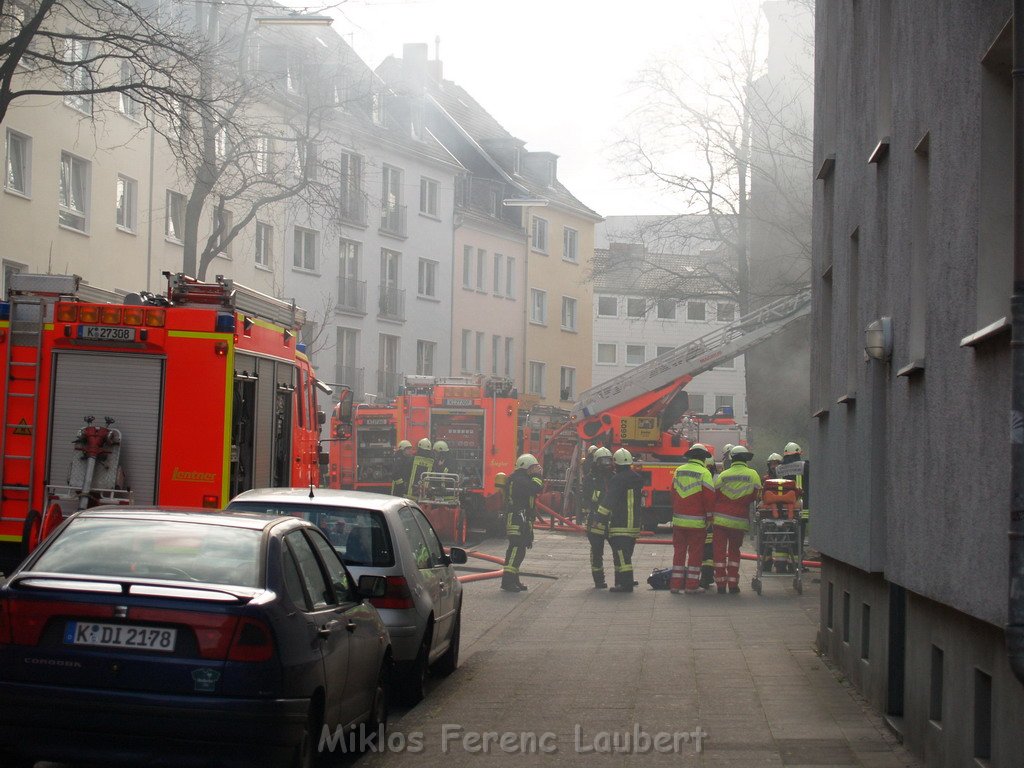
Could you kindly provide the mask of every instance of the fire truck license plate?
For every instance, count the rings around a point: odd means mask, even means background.
[[[133,328],[110,326],[101,326],[83,325],[78,327],[78,337],[81,339],[103,341],[132,342],[136,341],[136,330]]]
[[[129,648],[170,652],[174,650],[177,630],[172,629],[126,625],[115,625],[90,622],[72,622],[67,623],[64,638],[65,644],[106,647]]]

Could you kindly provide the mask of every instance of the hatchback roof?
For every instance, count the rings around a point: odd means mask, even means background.
[[[168,521],[198,523],[250,529],[261,530],[289,519],[274,515],[267,514],[209,511],[190,508],[105,506],[88,509],[78,513],[78,518],[119,519],[134,519],[152,521]]]
[[[248,490],[230,501],[280,502],[284,501],[295,504],[305,504],[313,506],[348,506],[371,510],[384,511],[411,503],[407,499],[370,492],[321,488],[312,488],[312,498],[310,487],[297,487],[293,488],[269,488]]]

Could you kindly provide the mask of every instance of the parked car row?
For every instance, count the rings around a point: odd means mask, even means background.
[[[140,764],[312,766],[323,729],[384,733],[391,692],[410,705],[422,698],[428,671],[449,675],[458,665],[463,590],[451,566],[467,561],[464,549],[445,550],[422,512],[409,500],[356,492],[275,489],[243,493],[223,512],[148,508],[100,507],[74,514],[0,585],[0,766],[31,766],[35,760]]]

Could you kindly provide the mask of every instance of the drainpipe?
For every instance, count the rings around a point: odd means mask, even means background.
[[[1011,356],[1012,376],[1011,403],[1011,515],[1009,537],[1009,579],[1007,645],[1010,666],[1019,680],[1024,684],[1024,0],[1013,0],[1013,170],[1014,283],[1011,304],[1012,326]]]

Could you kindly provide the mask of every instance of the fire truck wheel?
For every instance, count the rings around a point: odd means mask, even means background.
[[[37,510],[30,510],[23,524],[22,541],[23,554],[26,555],[32,552],[38,545],[40,541],[40,536],[42,517]]]

